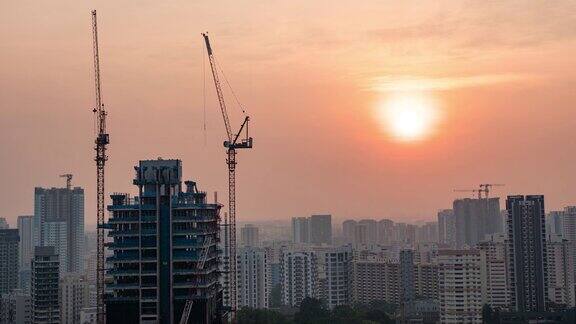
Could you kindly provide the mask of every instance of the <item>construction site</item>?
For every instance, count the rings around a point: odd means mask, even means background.
[[[251,149],[253,141],[248,133],[249,117],[244,112],[244,117],[236,132],[232,128],[219,75],[221,69],[217,64],[207,32],[201,35],[210,64],[211,71],[226,134],[223,146],[226,152],[226,170],[228,174],[228,193],[227,210],[222,220],[220,210],[224,205],[219,203],[215,192],[213,202],[208,202],[206,192],[200,191],[195,181],[182,181],[182,161],[173,159],[144,160],[139,162],[133,184],[138,187],[138,196],[132,197],[128,194],[118,193],[110,195],[113,203],[106,208],[105,167],[108,160],[107,149],[110,139],[106,126],[107,112],[102,99],[97,14],[93,9],[92,16],[93,54],[95,95],[94,120],[96,127],[95,152],[97,179],[97,323],[211,323],[234,322],[237,308],[236,213],[236,149]],[[106,221],[105,210],[110,213],[110,218]]]

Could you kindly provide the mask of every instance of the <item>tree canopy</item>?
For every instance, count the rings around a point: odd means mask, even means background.
[[[307,298],[303,300],[297,313],[291,318],[274,310],[264,309],[242,308],[238,313],[237,318],[238,324],[254,324],[258,323],[269,324],[275,323],[286,324],[392,324],[394,321],[389,314],[393,314],[396,308],[394,305],[383,302],[375,302],[367,304],[358,304],[351,306],[345,305],[337,306],[330,310],[323,301],[313,298]]]

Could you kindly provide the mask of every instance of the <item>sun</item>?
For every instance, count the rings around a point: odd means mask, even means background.
[[[419,94],[411,94],[404,93],[390,96],[378,109],[378,117],[385,130],[394,138],[401,141],[411,141],[422,140],[431,134],[438,118],[438,111],[431,99]]]

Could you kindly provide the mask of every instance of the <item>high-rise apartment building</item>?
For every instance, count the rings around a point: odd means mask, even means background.
[[[353,243],[354,239],[354,233],[357,222],[354,220],[345,220],[342,224],[342,229],[344,241],[346,244]]]
[[[519,195],[517,196],[508,196],[506,203],[508,218],[507,222],[509,243],[508,250],[509,283],[511,288],[511,302],[517,312],[541,312],[546,310],[547,288],[547,280],[546,265],[547,255],[545,225],[544,195],[531,195],[525,196]]]
[[[59,258],[53,246],[46,246],[44,247],[35,247],[34,255],[31,266],[32,270],[31,290],[32,316],[32,322],[36,324],[60,324],[59,280]]]
[[[80,272],[83,270],[84,236],[84,189],[79,187],[71,188],[40,188],[35,188],[34,203],[33,232],[33,238],[34,246],[55,246],[55,253],[60,257],[60,270],[62,274],[68,272]]]
[[[17,222],[17,226],[20,239],[19,252],[19,288],[29,291],[30,287],[31,261],[33,254],[34,241],[33,240],[33,216],[18,216]]]
[[[319,298],[325,301],[327,306],[331,309],[337,306],[349,304],[351,300],[350,285],[350,268],[353,255],[350,247],[325,247],[314,249],[317,257],[318,267]]]
[[[482,323],[482,308],[481,271],[480,267],[481,259],[479,251],[475,250],[439,250],[438,255],[439,282],[440,318],[442,323],[452,323],[456,324],[463,323]]]
[[[331,215],[313,215],[309,218],[310,238],[310,243],[317,244],[332,244],[332,236]]]
[[[353,240],[352,242],[355,247],[358,247],[369,244],[369,225],[365,223],[359,223],[355,225],[354,229],[354,233]]]
[[[438,265],[435,263],[418,263],[414,265],[414,272],[415,294],[417,297],[430,300],[438,300],[439,296],[438,291]]]
[[[423,225],[417,227],[416,232],[416,242],[421,243],[438,243],[438,223],[436,222],[428,222]]]
[[[480,241],[484,240],[485,236],[489,234],[500,233],[502,227],[501,222],[499,198],[477,199],[458,199],[453,202],[453,207],[455,219],[456,239],[456,246],[460,248],[466,246],[473,247]]]
[[[85,255],[84,264],[85,264],[84,268],[84,272],[83,272],[86,279],[91,285],[96,285],[97,281],[96,274],[97,276],[97,255],[96,251],[91,251],[93,252],[90,252]]]
[[[490,305],[493,309],[508,310],[510,306],[510,296],[508,280],[507,265],[507,251],[506,236],[502,233],[490,235],[487,240],[478,243],[477,247],[481,256],[481,267],[482,303]]]
[[[249,247],[259,247],[260,243],[259,234],[259,228],[251,224],[247,224],[241,228],[241,240],[242,246]]]
[[[399,255],[400,273],[400,296],[403,304],[405,305],[412,302],[415,298],[415,289],[414,266],[414,250],[401,250]]]
[[[237,278],[238,290],[238,307],[263,308],[268,308],[269,304],[269,296],[271,288],[271,272],[269,256],[266,250],[262,248],[252,247],[245,247],[238,250],[237,257],[238,266],[237,268],[238,274]]]
[[[576,206],[569,206],[564,208],[561,219],[561,234],[564,239],[568,240],[569,250],[571,251],[573,260],[576,262]]]
[[[62,324],[73,324],[80,323],[80,315],[82,308],[90,306],[90,287],[86,279],[82,275],[71,273],[69,273],[60,278],[60,283],[59,295],[60,301],[60,315]]]
[[[132,198],[127,194],[112,194],[112,205],[107,207],[111,214],[108,221],[109,235],[114,240],[107,245],[111,256],[107,258],[108,267],[107,273],[111,280],[106,286],[108,295],[106,299],[107,323],[137,323],[150,321],[162,323],[178,322],[187,300],[194,299],[189,321],[195,323],[210,323],[218,320],[220,306],[222,302],[222,289],[219,282],[219,224],[220,203],[207,203],[206,193],[198,190],[195,181],[186,181],[186,192],[182,187],[182,164],[180,160],[158,160],[142,160],[136,168],[136,175],[133,183],[138,187],[139,196]]]
[[[86,307],[81,310],[80,315],[80,324],[97,324],[97,307]]]
[[[17,229],[0,229],[0,294],[7,293],[18,287],[19,260],[18,256],[19,252],[19,237]]]
[[[438,247],[436,243],[420,243],[416,245],[416,249],[414,255],[414,263],[435,263],[437,257]]]
[[[568,240],[563,238],[559,235],[549,235],[547,243],[547,277],[548,299],[558,306],[566,308],[571,308],[575,307],[575,289],[574,291],[575,270],[574,261]]]
[[[378,243],[386,246],[391,244],[395,241],[394,234],[394,222],[391,220],[387,219],[383,219],[378,222]]]
[[[352,262],[351,269],[352,301],[360,303],[368,303],[374,301],[384,301],[389,303],[400,304],[400,267],[398,263],[394,263],[384,258],[379,258],[370,256],[365,258],[355,258]]]
[[[294,243],[310,243],[310,231],[309,218],[305,217],[293,217],[292,220],[292,238]]]
[[[363,219],[358,222],[358,226],[363,226],[365,230],[365,242],[362,244],[376,244],[378,241],[378,224],[375,220],[371,219]]]
[[[556,233],[561,235],[566,239],[570,241],[576,241],[576,206],[569,206],[564,208],[561,219],[561,223],[559,227],[561,227],[561,233]]]
[[[439,243],[445,245],[449,247],[455,247],[456,241],[456,226],[454,212],[452,209],[439,210],[437,217],[438,221],[438,227]]]
[[[294,243],[330,244],[332,240],[331,215],[313,215],[310,217],[296,217],[292,218],[292,238]]]
[[[562,236],[563,234],[563,226],[562,222],[564,217],[564,211],[550,211],[546,216],[546,233],[549,235],[558,235]]]
[[[416,241],[416,225],[403,223],[396,223],[394,228],[395,234],[394,233],[395,241],[407,245],[413,245]]]
[[[29,294],[19,289],[15,289],[10,292],[0,295],[0,323],[7,324],[32,324],[31,311],[31,298]]]
[[[302,249],[285,249],[281,255],[281,281],[282,303],[289,306],[298,307],[302,301],[307,297],[319,298],[318,279],[318,258],[314,251]]]

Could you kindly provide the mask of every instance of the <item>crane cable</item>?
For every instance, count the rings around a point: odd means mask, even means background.
[[[216,65],[224,79],[238,106],[242,112],[245,117],[246,115],[245,107],[240,103],[240,102],[229,81],[220,65],[217,60],[215,56],[213,54],[214,58],[214,63],[215,61]]]
[[[202,50],[203,54],[203,60],[202,58],[203,66],[202,70],[203,76],[203,126],[204,146],[208,145],[207,144],[207,139],[206,118],[206,68],[206,58],[205,43]]]

